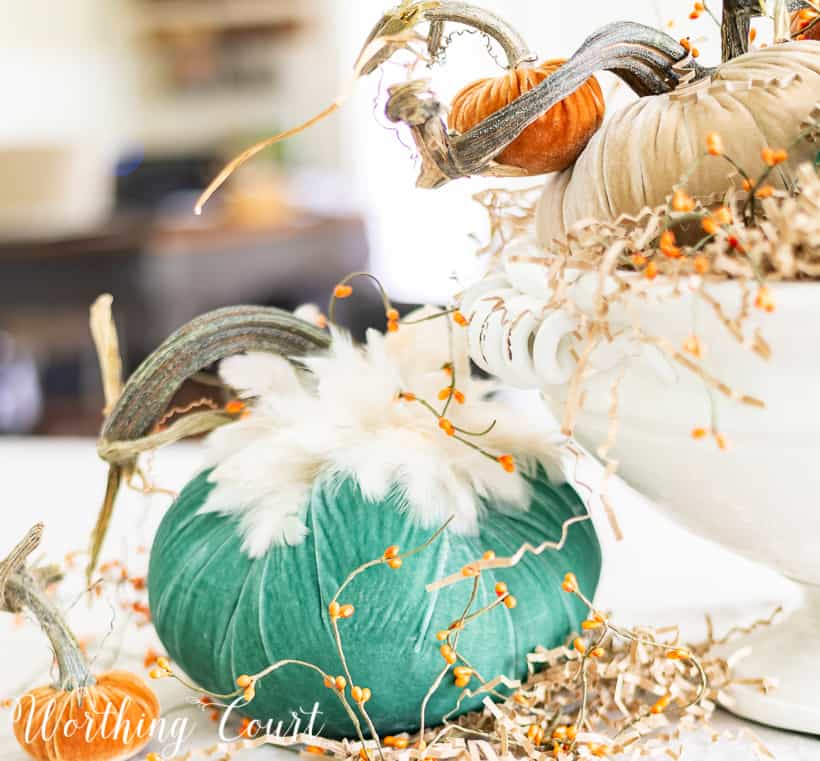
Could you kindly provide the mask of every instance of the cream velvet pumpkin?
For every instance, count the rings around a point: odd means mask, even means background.
[[[713,130],[721,135],[726,152],[754,177],[764,169],[759,150],[766,146],[778,148],[789,146],[800,132],[802,123],[820,103],[820,41],[806,40],[785,43],[748,53],[721,65],[712,76],[663,95],[642,98],[614,114],[592,138],[573,166],[548,177],[537,211],[537,236],[543,246],[560,237],[578,220],[592,218],[606,221],[664,203],[674,186],[705,152],[706,135]],[[727,189],[727,173],[733,171],[724,160],[710,157],[699,164],[685,185],[689,193],[706,203],[717,202]],[[817,146],[805,141],[790,152],[790,168],[815,157]],[[780,183],[779,173],[773,173],[772,182]]]

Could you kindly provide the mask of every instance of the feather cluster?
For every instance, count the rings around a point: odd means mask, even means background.
[[[365,346],[356,346],[346,332],[334,329],[331,350],[299,361],[307,370],[300,370],[284,358],[263,354],[246,354],[224,360],[219,368],[223,381],[251,403],[246,417],[209,435],[208,445],[209,480],[215,485],[201,511],[238,516],[244,551],[256,558],[273,546],[299,544],[307,534],[305,516],[312,488],[319,480],[355,478],[365,499],[375,502],[398,495],[403,508],[421,527],[435,528],[453,514],[452,530],[476,534],[481,513],[489,502],[497,509],[526,510],[529,500],[527,476],[542,466],[553,480],[559,480],[556,433],[545,416],[542,422],[491,399],[496,383],[471,377],[465,332],[444,318],[427,320],[386,335],[370,330]],[[450,363],[457,389],[464,394],[464,403],[450,402],[446,417],[458,428],[477,433],[496,425],[483,436],[463,436],[491,454],[514,456],[517,470],[509,474],[498,462],[441,431],[435,415],[420,403],[399,399],[400,392],[410,392],[441,410],[440,392],[452,383],[446,367]],[[407,320],[434,316],[436,311],[425,308]]]

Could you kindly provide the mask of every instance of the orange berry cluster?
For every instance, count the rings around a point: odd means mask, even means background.
[[[755,300],[755,307],[759,309],[770,313],[774,311],[776,306],[775,301],[770,289],[766,286],[761,286],[758,291]]]
[[[681,250],[676,244],[676,238],[675,233],[671,230],[665,230],[660,237],[658,247],[663,254],[669,258],[676,259],[682,256]]]
[[[706,136],[706,146],[708,154],[714,156],[719,156],[723,154],[724,150],[723,142],[721,136],[716,132],[709,132]]]
[[[679,44],[694,58],[699,58],[700,52],[697,47],[692,46],[690,41],[688,37],[679,40]]]
[[[171,676],[173,673],[169,660],[165,657],[159,657],[155,659],[156,667],[149,672],[150,679],[162,679]]]
[[[454,388],[448,387],[441,390],[438,395],[438,399],[441,401],[446,401],[452,397],[458,404],[464,404],[465,400],[465,396],[462,392]]]
[[[349,618],[353,615],[355,610],[353,605],[347,604],[342,605],[334,600],[328,605],[328,612],[332,620],[336,620],[340,618],[344,619]]]
[[[252,702],[255,697],[256,690],[255,689],[255,678],[245,674],[244,674],[237,678],[236,683],[238,687],[244,690],[243,697],[246,703]]]
[[[397,569],[401,567],[403,562],[401,558],[398,557],[400,549],[398,545],[391,545],[384,550],[383,557],[384,560],[390,568]]]
[[[706,438],[710,433],[714,436],[716,444],[720,450],[725,451],[729,450],[729,442],[725,435],[716,431],[711,431],[703,427],[697,427],[692,430],[691,435],[693,439],[698,440]]]

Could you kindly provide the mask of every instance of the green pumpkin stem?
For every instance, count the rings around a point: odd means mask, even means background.
[[[57,687],[63,691],[73,691],[94,684],[87,660],[75,636],[66,623],[56,606],[43,590],[44,582],[54,581],[59,575],[51,568],[28,570],[25,566],[28,556],[39,546],[43,531],[43,524],[36,524],[0,565],[0,610],[17,614],[25,608],[32,613],[51,642],[59,672]]]
[[[235,419],[222,412],[202,412],[186,416],[168,431],[154,435],[153,431],[163,416],[173,397],[185,381],[213,363],[233,355],[246,352],[265,352],[295,358],[308,352],[329,348],[329,336],[314,326],[280,309],[254,306],[236,306],[216,310],[194,319],[175,332],[139,366],[125,385],[104,424],[98,445],[98,453],[110,466],[105,496],[93,533],[87,572],[89,579],[96,567],[122,480],[135,472],[139,453],[191,435],[203,433]]]

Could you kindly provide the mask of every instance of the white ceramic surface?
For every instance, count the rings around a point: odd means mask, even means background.
[[[820,653],[820,493],[820,284],[780,284],[772,287],[777,309],[770,315],[754,309],[743,330],[750,341],[758,327],[773,351],[767,362],[730,336],[711,307],[688,292],[678,298],[640,304],[636,314],[644,329],[680,348],[686,338],[696,333],[705,348],[704,368],[738,392],[764,401],[764,410],[729,399],[652,347],[624,338],[596,350],[590,358],[583,410],[576,420],[575,435],[592,452],[607,440],[614,380],[620,375],[617,443],[609,455],[619,462],[618,474],[682,525],[755,561],[762,562],[805,586],[805,607],[785,623],[762,632],[741,668],[748,675],[775,674],[780,684],[774,697],[764,698],[740,689],[734,711],[772,725],[820,734]],[[467,290],[460,307],[470,321],[471,353],[477,363],[512,385],[540,387],[559,419],[575,360],[572,347],[576,321],[546,308],[545,267],[509,264],[504,272]],[[741,287],[728,282],[709,288],[730,317],[741,308]],[[719,429],[731,443],[728,452],[719,451],[713,438],[693,440],[691,429],[710,426],[710,408],[715,407]],[[583,305],[585,293],[595,288],[588,275],[574,287],[576,303]],[[627,316],[613,312],[611,318],[628,325]]]

